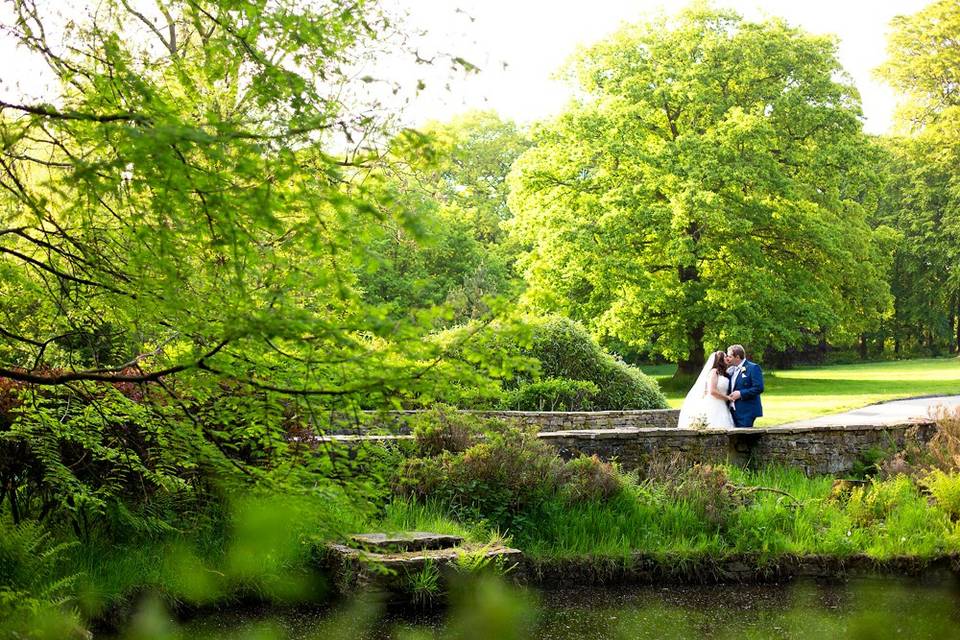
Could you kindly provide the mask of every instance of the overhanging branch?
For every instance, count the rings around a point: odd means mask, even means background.
[[[57,374],[43,374],[16,368],[6,368],[0,367],[0,377],[27,383],[48,386],[65,384],[71,382],[82,381],[142,383],[158,381],[165,377],[193,368],[206,369],[205,361],[215,355],[230,342],[229,338],[223,340],[195,361],[177,365],[153,372],[136,374],[132,375],[120,373],[110,369],[102,369],[66,372]]]

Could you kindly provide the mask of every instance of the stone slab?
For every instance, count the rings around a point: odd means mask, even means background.
[[[458,546],[463,542],[463,538],[459,536],[426,532],[405,532],[401,533],[374,533],[356,534],[349,536],[351,542],[360,547],[369,551],[382,552],[415,551],[438,549],[447,549]]]
[[[520,561],[524,555],[520,550],[500,545],[482,546],[473,545],[441,549],[430,549],[392,553],[378,553],[355,549],[342,544],[333,544],[329,547],[348,561],[357,561],[395,571],[403,571],[407,572],[419,570],[429,563],[441,568],[457,561],[461,556],[475,554],[491,559],[502,558],[509,561]]]

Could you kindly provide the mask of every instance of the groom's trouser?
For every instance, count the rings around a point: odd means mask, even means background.
[[[737,428],[752,428],[757,417],[751,413],[744,413],[738,416],[738,412],[734,410],[731,413],[733,418],[734,426]]]

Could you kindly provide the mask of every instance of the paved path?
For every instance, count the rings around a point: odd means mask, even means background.
[[[839,425],[850,425],[900,423],[915,419],[927,418],[931,409],[938,406],[956,407],[960,406],[960,395],[952,396],[920,398],[894,401],[872,405],[857,410],[776,426],[789,427]]]

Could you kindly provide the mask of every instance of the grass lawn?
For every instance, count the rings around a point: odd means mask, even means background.
[[[800,368],[782,371],[764,371],[765,391],[763,395],[764,417],[757,421],[757,426],[769,426],[848,410],[887,400],[928,395],[960,394],[960,358],[949,358],[896,361]],[[671,407],[679,407],[688,389],[672,389],[670,383],[674,367],[670,366],[644,367],[645,372],[655,377],[662,385]]]

